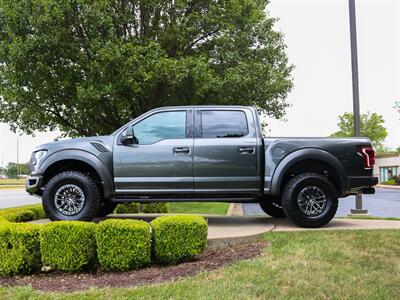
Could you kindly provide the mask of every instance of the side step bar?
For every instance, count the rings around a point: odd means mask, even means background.
[[[111,202],[118,203],[122,203],[137,202],[141,203],[162,202],[217,202],[240,203],[257,203],[256,199],[251,197],[229,198],[222,198],[215,197],[209,198],[201,197],[175,198],[159,197],[161,198],[153,197],[146,197],[135,196],[131,197],[118,197],[110,198]]]

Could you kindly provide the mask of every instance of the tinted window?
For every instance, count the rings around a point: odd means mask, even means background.
[[[202,111],[202,136],[206,138],[227,137],[239,137],[244,136],[248,134],[248,130],[246,116],[244,112],[240,111]]]
[[[174,111],[172,112],[163,112],[154,114],[143,120],[133,126],[134,134],[138,141],[138,144],[151,144],[164,139],[178,139],[185,138],[186,126],[186,111]]]

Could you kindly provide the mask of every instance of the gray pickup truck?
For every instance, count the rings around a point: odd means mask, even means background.
[[[233,106],[179,106],[154,109],[137,118],[108,136],[100,136],[59,141],[40,146],[34,150],[30,161],[31,175],[27,180],[26,189],[29,193],[41,197],[46,214],[52,220],[88,220],[111,213],[118,203],[135,202],[209,201],[220,202],[259,203],[265,213],[274,217],[287,217],[301,227],[318,227],[328,223],[335,216],[339,198],[358,193],[373,193],[377,178],[372,176],[372,170],[375,159],[374,151],[369,140],[365,138],[334,139],[330,138],[263,138],[257,110],[251,107]]]

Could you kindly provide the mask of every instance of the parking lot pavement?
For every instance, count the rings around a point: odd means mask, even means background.
[[[388,189],[377,188],[375,194],[371,195],[363,195],[363,207],[366,208],[371,216],[382,217],[400,217],[400,190]],[[350,209],[355,207],[355,196],[350,196],[348,197],[339,199],[339,205],[336,216],[341,217],[346,216],[350,213]],[[258,204],[244,204],[243,207],[244,215],[250,216],[261,215],[265,215],[261,209]]]
[[[38,198],[30,195],[23,189],[13,189],[11,190],[0,190],[0,209],[12,207],[22,206],[25,205],[41,203],[41,199]]]

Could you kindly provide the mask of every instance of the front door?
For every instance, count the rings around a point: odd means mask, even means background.
[[[196,110],[195,117],[195,124],[196,128],[194,146],[194,187],[196,193],[220,194],[227,193],[257,194],[260,190],[260,176],[258,172],[258,141],[253,117],[251,111],[247,109],[235,109],[203,108]]]
[[[119,142],[115,145],[114,154],[114,174],[116,191],[116,195],[155,194],[186,193],[193,193],[193,137],[191,137],[192,115],[192,111],[184,109],[182,110],[173,110],[156,112],[132,124],[135,138],[134,144],[124,145]]]

